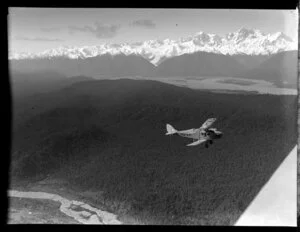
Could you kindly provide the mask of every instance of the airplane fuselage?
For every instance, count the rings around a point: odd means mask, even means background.
[[[177,134],[183,137],[184,137],[190,138],[196,140],[204,139],[211,140],[220,138],[222,135],[222,133],[217,133],[213,130],[207,129],[208,130],[193,129],[189,129],[191,130],[183,131],[178,131]]]

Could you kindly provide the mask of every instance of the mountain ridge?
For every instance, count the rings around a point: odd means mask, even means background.
[[[244,54],[251,55],[266,55],[275,54],[283,51],[296,50],[297,46],[291,39],[282,32],[278,32],[271,34],[266,34],[258,30],[242,28],[235,32],[226,34],[224,37],[214,34],[206,33],[201,31],[192,36],[185,37],[175,40],[171,39],[157,40],[147,40],[142,42],[111,44],[104,44],[92,46],[84,46],[80,47],[72,46],[63,46],[38,53],[9,53],[9,59],[13,60],[34,59],[50,59],[60,57],[65,57],[71,59],[83,59],[100,56],[107,54],[116,55],[120,54],[129,55],[137,55],[142,57],[157,67],[163,60],[178,56],[185,54],[190,54],[201,51],[226,55],[240,55]]]

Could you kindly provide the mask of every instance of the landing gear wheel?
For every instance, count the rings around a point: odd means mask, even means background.
[[[210,140],[210,144],[213,144],[213,142],[214,141]]]

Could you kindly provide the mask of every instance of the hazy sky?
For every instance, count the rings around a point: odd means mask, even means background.
[[[92,8],[88,9],[71,8],[10,8],[8,18],[9,49],[16,52],[39,52],[51,48],[62,46],[72,46],[95,45],[106,43],[135,42],[153,39],[177,39],[191,35],[201,31],[218,34],[221,36],[227,33],[236,31],[242,27],[258,29],[266,33],[283,32],[297,42],[298,20],[298,15],[296,10],[232,10],[184,9],[99,9]]]

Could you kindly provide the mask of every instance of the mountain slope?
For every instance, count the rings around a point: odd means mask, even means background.
[[[236,76],[244,70],[244,66],[236,61],[233,57],[217,54],[202,52],[198,52],[191,54],[187,54],[180,56],[171,58],[164,61],[158,66],[156,75],[159,76],[227,76],[231,77]]]
[[[176,56],[164,60],[157,66],[155,66],[143,58],[135,55],[106,55],[81,59],[56,58],[50,59],[14,60],[10,60],[10,67],[12,75],[12,79],[14,79],[14,73],[18,73],[24,76],[32,75],[37,76],[43,73],[53,80],[58,77],[50,76],[46,73],[55,73],[59,76],[64,76],[68,77],[77,76],[89,76],[98,79],[105,79],[113,77],[134,77],[138,76],[147,77],[170,77],[174,76],[187,77],[193,76],[198,77],[208,76],[215,77],[233,77],[242,78],[263,80],[274,83],[279,87],[295,88],[296,84],[297,66],[297,51],[285,51],[277,54],[269,55],[246,55],[240,54],[232,56],[205,52],[198,52]],[[38,85],[38,81],[31,86]],[[26,84],[23,86],[30,86]]]
[[[297,64],[298,52],[296,51],[288,51],[272,55],[270,58],[262,63],[257,67],[239,76],[252,79],[256,79],[270,81],[274,83],[280,87],[284,87],[295,88],[297,85],[297,78],[298,68]]]
[[[235,54],[237,55],[232,55],[233,58],[245,68],[245,70],[250,70],[255,68],[262,64],[265,61],[271,57],[270,55],[253,55],[239,54]]]
[[[43,71],[21,72],[17,72],[11,69],[10,75],[10,79],[12,95],[17,101],[22,100],[22,98],[40,93],[48,92],[62,88],[67,86],[73,83],[85,81],[94,79],[90,77],[80,76],[71,77],[67,78],[67,77],[53,70],[49,71],[45,70]]]
[[[135,55],[131,55],[127,56],[122,54],[114,56],[108,54],[108,55],[99,56],[85,59],[72,59],[61,57],[51,59],[45,58],[41,59],[19,60],[14,60],[10,61],[10,69],[15,72],[38,72],[45,71],[49,70],[54,71],[66,76],[79,76],[77,75],[91,76],[95,78],[104,77],[137,76],[151,76],[154,70],[154,66],[143,58]]]

